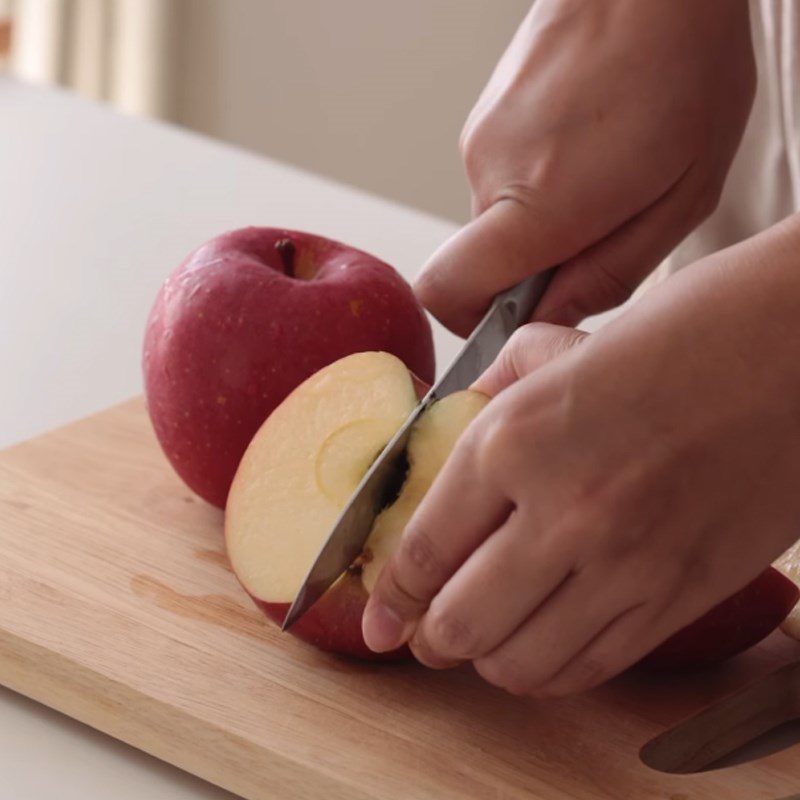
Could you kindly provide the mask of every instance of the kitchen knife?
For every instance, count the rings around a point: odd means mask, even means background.
[[[552,274],[552,269],[527,279],[498,295],[485,315],[439,380],[435,383],[371,466],[340,516],[306,576],[283,622],[282,629],[286,630],[304,614],[346,570],[361,552],[376,517],[388,500],[387,491],[402,479],[403,456],[413,424],[432,403],[454,392],[466,389],[494,360],[512,333],[529,320],[536,306],[543,295]]]

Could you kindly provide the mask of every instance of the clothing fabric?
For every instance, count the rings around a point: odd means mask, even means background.
[[[758,72],[758,85],[751,115],[739,150],[732,165],[717,208],[711,216],[677,247],[658,269],[654,279],[659,279],[708,254],[741,241],[767,228],[800,208],[800,3],[796,0],[750,0],[752,37]]]

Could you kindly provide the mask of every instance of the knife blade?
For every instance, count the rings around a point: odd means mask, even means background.
[[[530,277],[498,295],[485,315],[441,377],[415,408],[369,469],[340,515],[305,578],[282,624],[282,630],[288,630],[327,590],[347,569],[362,551],[376,517],[385,504],[387,487],[396,484],[405,449],[414,424],[432,403],[454,392],[466,389],[494,360],[512,333],[530,319],[552,276],[552,269]]]

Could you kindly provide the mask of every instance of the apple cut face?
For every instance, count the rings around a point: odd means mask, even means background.
[[[387,353],[370,352],[351,355],[317,372],[297,389],[275,410],[255,436],[237,471],[226,516],[226,544],[237,576],[249,593],[266,603],[291,603],[331,527],[369,466],[415,406],[417,399],[409,371],[399,359]]]
[[[426,494],[448,457],[462,433],[488,402],[488,396],[472,391],[462,391],[448,396],[432,405],[415,425],[410,437],[407,452],[409,467],[407,477],[395,502],[382,511],[376,520],[364,549],[363,583],[368,592],[372,592],[382,567],[397,548],[402,534],[415,510]]]
[[[401,360],[384,352],[352,354],[319,371],[296,389],[266,420],[248,447],[232,485],[226,511],[226,543],[231,565],[244,588],[269,617],[280,624],[332,527],[371,464],[414,409],[420,388]],[[396,547],[407,522],[465,428],[489,400],[475,392],[460,392],[434,404],[412,429],[407,450],[408,472],[396,500],[379,515],[357,564],[350,568],[291,629],[293,634],[325,650],[372,659],[394,659],[407,653],[406,649],[386,654],[375,654],[366,647],[361,632],[363,609],[381,568]]]

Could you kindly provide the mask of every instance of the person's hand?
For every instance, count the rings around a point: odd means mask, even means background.
[[[618,319],[591,336],[536,323],[515,334],[500,359],[475,386],[496,395],[466,431],[404,532],[399,548],[383,570],[364,612],[366,644],[381,652],[409,640],[417,659],[433,667],[469,660],[488,681],[516,693],[554,695],[586,689],[624,670],[680,628],[750,581],[796,539],[800,530],[800,289],[797,260],[800,244],[800,218],[794,218],[758,237],[698,262],[654,289]]]
[[[451,330],[466,336],[498,292],[547,267],[561,265],[535,318],[568,325],[623,302],[657,263],[714,209],[748,117],[756,83],[747,0],[647,0],[536,0],[465,124],[460,143],[472,192],[473,220],[436,252],[414,286],[423,304]]]

